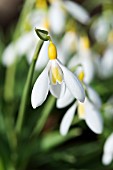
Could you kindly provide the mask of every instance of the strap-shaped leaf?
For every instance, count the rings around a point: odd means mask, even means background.
[[[44,41],[48,41],[49,40],[48,31],[35,28],[36,33],[40,39],[42,39]]]

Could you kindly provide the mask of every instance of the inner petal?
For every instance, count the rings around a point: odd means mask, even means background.
[[[63,73],[60,67],[57,63],[53,61],[51,66],[50,73],[50,80],[53,85],[56,85],[58,81],[59,84],[61,84],[63,80]]]
[[[80,119],[84,119],[85,117],[85,108],[84,104],[80,103],[79,102],[78,109],[78,115]]]

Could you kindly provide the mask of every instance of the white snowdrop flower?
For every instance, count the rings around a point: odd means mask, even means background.
[[[113,30],[113,24],[112,20],[113,12],[111,10],[107,10],[103,12],[101,16],[102,17],[97,18],[93,23],[91,27],[91,35],[94,35],[95,39],[99,42],[101,43],[105,42],[103,43],[107,42],[107,38],[109,33],[112,28]]]
[[[76,33],[73,31],[68,31],[68,33],[67,31],[62,39],[60,44],[62,52],[63,53],[62,58],[59,59],[63,62],[63,64],[67,64],[67,63],[69,59],[70,54],[74,53],[76,51],[77,47],[78,39]]]
[[[99,96],[91,87],[87,86],[87,89],[88,97],[85,98],[85,102],[83,103],[77,101],[68,109],[63,118],[60,127],[60,131],[61,135],[65,135],[67,134],[70,127],[76,111],[77,110],[78,115],[80,119],[84,119],[89,128],[95,133],[98,134],[102,133],[103,127],[103,121],[101,115],[99,111],[101,104],[101,100]],[[73,102],[74,100],[74,98],[70,93],[67,87],[66,90],[65,94],[62,98],[58,99],[57,100],[57,108],[63,108],[67,106]],[[83,78],[83,74],[81,73],[80,77]]]
[[[84,24],[87,24],[89,22],[90,18],[88,13],[83,7],[76,3],[68,0],[66,1],[64,1],[63,4],[66,9],[72,16],[74,18],[80,22]]]
[[[48,30],[49,28],[48,14],[46,10],[42,9],[36,9],[32,11],[27,17],[25,23],[25,27],[27,30],[27,25],[29,25],[30,29],[34,30],[37,26],[39,29],[43,29]]]
[[[111,45],[109,45],[105,50],[104,54],[102,55],[104,56],[99,57],[101,56],[97,55],[95,57],[95,61],[96,71],[98,75],[101,79],[105,79],[111,77],[113,74],[113,50]]]
[[[61,63],[57,58],[57,52],[56,47],[50,40],[49,48],[48,46],[48,51],[49,61],[47,65],[41,74],[40,74],[35,83],[32,90],[31,99],[32,107],[35,108],[39,106],[46,100],[49,91],[50,89],[51,94],[56,97],[59,98],[61,98],[65,93],[65,88],[67,87],[70,91],[71,94],[80,101],[83,102],[85,98],[85,93],[83,88],[80,82],[74,74],[68,69],[63,65]]]
[[[2,55],[2,62],[5,66],[9,66],[13,64],[16,59],[17,55],[17,52],[15,47],[15,43],[10,43],[5,49]]]
[[[65,17],[65,13],[61,6],[61,2],[59,1],[54,1],[51,5],[49,9],[48,14],[49,22],[51,31],[55,34],[59,34],[63,33],[63,32],[65,29],[65,21],[66,23],[65,19],[66,15]]]
[[[71,58],[68,64],[68,67],[71,68],[75,67],[76,65],[81,64],[83,67],[84,72],[85,76],[84,78],[84,82],[89,84],[92,80],[94,76],[94,67],[92,55],[90,48],[90,43],[88,37],[84,36],[85,37],[81,37],[78,42],[78,47],[77,45],[78,50],[76,54]]]
[[[113,158],[113,132],[107,139],[104,145],[103,153],[102,160],[102,161],[104,165],[108,165],[112,162]]]
[[[107,78],[113,75],[113,51],[112,47],[108,47],[105,52],[101,60],[101,67],[100,65],[101,69],[102,77],[105,78]]]

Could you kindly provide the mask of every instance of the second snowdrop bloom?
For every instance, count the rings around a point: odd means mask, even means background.
[[[67,134],[72,122],[73,121],[76,110],[77,110],[78,115],[80,119],[84,119],[89,128],[94,132],[94,133],[99,134],[102,132],[103,128],[103,123],[101,115],[99,111],[99,109],[101,105],[101,101],[98,95],[91,87],[87,86],[87,89],[88,97],[85,98],[85,102],[83,103],[77,101],[68,109],[63,118],[60,127],[60,132],[63,136]],[[66,92],[63,98],[57,100],[57,108],[63,108],[67,106],[74,101],[74,98],[70,93],[68,89],[66,89]],[[82,72],[79,76],[81,80],[84,76]]]
[[[55,45],[50,41],[50,43],[48,47],[48,51],[49,61],[47,65],[43,71],[37,79],[34,85],[32,92],[31,99],[32,107],[35,108],[39,106],[46,100],[49,91],[50,89],[51,94],[57,98],[61,98],[65,93],[66,86],[68,88],[73,97],[78,99],[79,101],[84,102],[85,97],[85,93],[83,88],[80,82],[76,76],[60,62],[57,58],[57,50]]]
[[[112,162],[113,158],[113,132],[107,139],[104,145],[104,152],[102,157],[102,161],[104,165],[108,165]]]
[[[84,71],[85,75],[84,80],[84,82],[89,84],[92,80],[94,76],[94,66],[93,62],[92,53],[90,47],[90,42],[88,37],[87,36],[83,36],[79,38],[78,43],[77,50],[77,54],[76,54],[71,58],[73,59],[70,59],[68,66],[70,68],[72,68],[79,64],[82,64]]]

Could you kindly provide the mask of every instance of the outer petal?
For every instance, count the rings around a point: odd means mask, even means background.
[[[64,31],[65,25],[65,16],[64,12],[61,7],[59,2],[54,2],[50,8],[49,13],[49,15],[50,27],[53,32],[53,33],[58,34],[62,33]]]
[[[93,89],[91,87],[87,86],[87,91],[90,99],[98,109],[101,107],[101,99],[97,92]]]
[[[51,83],[50,88],[50,90],[51,94],[57,98],[61,98],[65,93],[65,87],[66,89],[65,84],[64,82],[60,84],[57,83],[56,85],[52,85]]]
[[[112,162],[113,156],[113,132],[107,139],[104,145],[104,153],[102,158],[102,162],[106,165],[110,164],[111,160]]]
[[[70,14],[76,19],[82,23],[85,24],[89,21],[89,16],[87,11],[82,7],[76,3],[75,3],[71,1],[65,1],[64,3],[65,7]]]
[[[49,86],[48,70],[48,64],[46,67],[37,79],[32,90],[31,99],[32,107],[35,108],[39,106],[45,101],[48,94]]]
[[[58,61],[59,64],[63,71],[64,75],[64,80],[66,84],[66,85],[74,97],[78,99],[80,102],[84,102],[85,98],[85,93],[81,83],[80,82],[76,76],[68,69],[64,66]]]
[[[57,108],[63,108],[67,106],[71,103],[72,103],[72,102],[74,99],[73,95],[72,95],[68,89],[67,87],[65,93],[63,97],[57,100]]]
[[[100,112],[94,107],[96,106],[94,106],[87,100],[85,103],[86,112],[85,115],[85,120],[88,126],[93,132],[98,134],[102,133],[103,127],[103,122]]]
[[[15,49],[15,45],[16,44],[12,43],[8,45],[4,51],[2,57],[2,61],[5,66],[9,66],[14,63],[15,60],[17,56],[17,51]]]
[[[102,161],[104,165],[109,165],[111,162],[113,158],[113,157],[112,153],[104,153],[102,157]]]
[[[113,49],[111,48],[107,48],[102,58],[101,63],[101,65],[102,69],[101,67],[102,73],[103,78],[107,78],[111,76],[112,74],[113,76]]]
[[[71,125],[75,112],[77,106],[78,105],[74,103],[67,111],[64,116],[60,125],[60,131],[61,135],[65,136],[68,132],[69,128]]]
[[[21,56],[26,54],[31,50],[32,50],[33,47],[36,46],[37,40],[37,38],[33,31],[31,31],[23,35],[17,40],[16,44],[16,48],[18,52],[18,55]]]

